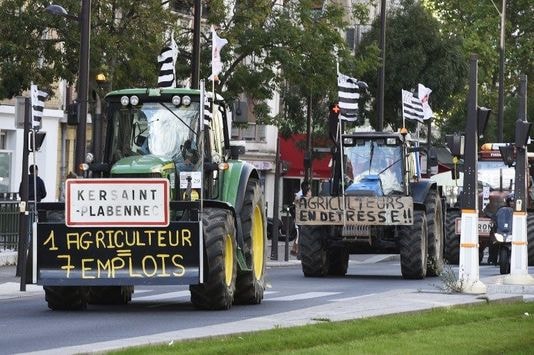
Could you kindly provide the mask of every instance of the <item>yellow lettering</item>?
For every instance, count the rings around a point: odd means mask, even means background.
[[[71,259],[70,255],[58,255],[57,258],[60,259],[65,259],[66,261],[67,262],[63,265],[61,267],[62,270],[66,270],[66,276],[67,278],[70,277],[70,270],[74,269],[75,267],[75,266],[71,264]]]
[[[181,233],[182,235],[182,245],[185,246],[187,242],[187,246],[191,247],[192,245],[191,239],[192,233],[191,235],[191,230],[187,229],[183,229]]]
[[[44,241],[43,245],[45,245],[45,246],[50,243],[52,245],[47,249],[51,251],[54,250],[58,250],[58,249],[55,244],[55,238],[54,231],[52,230],[49,235],[47,239]]]
[[[176,267],[176,271],[172,272],[173,276],[175,276],[179,277],[184,276],[185,272],[185,269],[182,262],[183,262],[183,256],[179,254],[174,254],[171,259],[174,266]]]
[[[143,257],[142,262],[143,273],[147,276],[149,277],[153,276],[157,274],[157,263],[154,257],[150,255],[146,255],[148,256]],[[147,261],[150,261],[152,265],[152,271],[150,272],[147,271]]]
[[[86,274],[86,271],[91,271],[92,269],[92,267],[88,266],[86,266],[86,264],[93,263],[94,259],[92,258],[88,259],[82,259],[81,262],[82,279],[93,279],[96,277],[93,275]]]
[[[97,277],[100,278],[101,276],[101,271],[107,271],[107,275],[106,277],[110,278],[112,268],[111,267],[111,263],[109,259],[104,262],[101,260],[97,260]]]
[[[171,276],[170,274],[166,272],[165,263],[166,259],[171,255],[167,254],[157,254],[157,258],[158,256],[161,260],[162,269],[160,274],[158,276],[162,277],[165,276]]]

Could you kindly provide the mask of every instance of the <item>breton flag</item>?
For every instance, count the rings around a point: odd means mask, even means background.
[[[422,122],[424,121],[424,113],[422,101],[417,97],[414,96],[410,91],[402,90],[402,102],[403,118],[417,121]]]
[[[213,115],[212,112],[212,106],[210,101],[208,97],[208,95],[204,95],[204,120],[207,121],[211,122],[212,120]]]
[[[429,97],[432,90],[419,83],[418,86],[418,98],[421,100],[422,104],[423,112],[424,116],[423,119],[425,120],[429,119],[433,117],[433,112],[430,106],[429,105]]]
[[[358,118],[358,101],[360,97],[360,84],[367,85],[364,83],[360,82],[356,79],[340,73],[338,73],[338,97],[339,103],[338,105],[340,110],[339,115],[339,119],[350,121],[356,121]]]
[[[176,72],[175,67],[178,53],[178,49],[175,41],[173,35],[171,35],[170,43],[163,48],[160,53],[158,57],[158,63],[160,68],[159,72],[158,83],[158,87],[176,87]]]
[[[37,86],[32,83],[30,91],[31,91],[32,118],[32,126],[34,130],[39,130],[42,125],[41,123],[43,114],[44,106],[44,102],[48,96],[48,93],[39,90]]]
[[[221,73],[223,66],[220,53],[222,49],[228,42],[227,40],[219,37],[216,32],[213,26],[211,27],[212,39],[212,73],[207,80],[215,81],[219,81],[218,76]]]

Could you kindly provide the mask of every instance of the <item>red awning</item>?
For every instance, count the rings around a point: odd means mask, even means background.
[[[280,151],[281,159],[288,163],[288,169],[286,177],[300,178],[304,178],[304,152],[306,148],[306,134],[295,134],[287,139],[281,136],[280,137]],[[312,179],[327,179],[331,177],[331,169],[329,166],[331,155],[330,153],[314,153],[314,158],[312,161]],[[325,144],[319,146],[317,142],[313,142],[313,148],[330,148]]]

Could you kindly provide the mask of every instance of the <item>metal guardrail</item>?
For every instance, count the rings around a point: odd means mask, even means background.
[[[18,246],[19,232],[19,214],[20,216],[18,194],[16,193],[0,193],[0,250],[17,250]]]

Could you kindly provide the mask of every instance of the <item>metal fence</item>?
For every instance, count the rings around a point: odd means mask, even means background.
[[[18,245],[19,223],[19,202],[17,193],[0,193],[0,250],[17,250]]]

